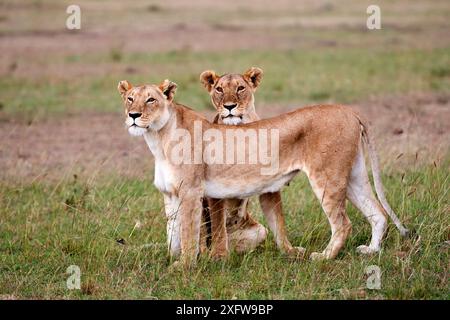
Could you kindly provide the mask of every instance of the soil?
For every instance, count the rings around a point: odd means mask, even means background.
[[[141,176],[143,172],[150,174],[153,162],[152,157],[143,139],[129,136],[123,124],[123,115],[118,113],[92,113],[70,114],[42,121],[27,123],[16,118],[1,117],[0,132],[2,139],[0,146],[0,176],[9,179],[59,179],[75,174],[89,178],[99,174],[112,173],[133,177]],[[393,163],[404,165],[419,161],[430,163],[436,162],[450,150],[450,96],[442,95],[427,95],[423,94],[378,99],[362,102],[354,106],[370,120],[379,150],[382,155],[382,162]],[[294,108],[277,106],[267,106],[257,109],[263,118],[275,115]],[[209,119],[213,119],[213,112],[206,112]]]
[[[66,7],[63,3],[38,1],[22,4],[16,1],[6,1],[1,4],[0,23],[0,77],[29,80],[50,79],[54,81],[90,76],[102,76],[122,67],[106,62],[98,66],[92,63],[66,63],[71,59],[93,56],[126,48],[128,52],[169,52],[175,50],[212,51],[255,49],[319,48],[326,46],[367,46],[366,41],[374,41],[371,47],[383,45],[383,37],[358,37],[356,42],[350,37],[331,42],[337,29],[351,31],[356,35],[360,35],[366,17],[364,4],[358,4],[354,9],[344,12],[328,1],[296,0],[284,0],[273,2],[262,0],[250,3],[239,1],[212,2],[205,0],[191,2],[177,1],[150,4],[146,1],[110,1],[107,6],[100,2],[82,1],[83,22],[81,30],[73,31],[65,29]],[[142,138],[129,137],[123,125],[123,115],[118,113],[85,112],[52,117],[45,120],[32,122],[0,113],[0,178],[17,179],[60,179],[75,174],[88,177],[113,172],[128,176],[139,176],[152,169],[152,158]],[[402,96],[380,97],[354,104],[356,108],[370,119],[384,162],[399,164],[410,164],[418,161],[437,162],[443,154],[448,154],[450,142],[450,95],[418,93]],[[449,10],[447,1],[409,3],[407,12],[402,1],[383,5],[392,16],[386,15],[385,25],[400,32],[395,33],[399,47],[421,46],[425,48],[449,46],[448,20],[445,14],[435,15],[430,19],[426,13],[431,8],[436,12]],[[294,108],[292,106],[256,106],[261,117],[269,117]],[[322,37],[314,36],[318,31]]]

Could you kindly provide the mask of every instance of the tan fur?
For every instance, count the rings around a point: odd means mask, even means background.
[[[219,124],[212,124],[196,112],[182,105],[172,102],[177,85],[166,80],[160,86],[148,85],[138,87],[124,86],[124,82],[119,82],[119,91],[122,96],[127,113],[140,113],[139,129],[155,157],[155,185],[162,192],[172,208],[177,207],[179,218],[179,243],[168,242],[172,256],[181,255],[181,261],[186,265],[194,264],[198,253],[202,204],[202,198],[223,190],[210,190],[211,183],[233,190],[232,194],[238,198],[240,194],[257,195],[268,188],[273,188],[274,181],[288,181],[301,171],[305,172],[329,220],[332,232],[330,241],[323,252],[311,254],[313,259],[334,258],[342,247],[351,230],[351,224],[345,210],[345,203],[350,186],[357,186],[365,181],[359,179],[360,172],[354,167],[363,168],[356,160],[363,142],[368,144],[370,140],[360,138],[368,135],[366,122],[349,107],[338,105],[321,105],[302,108],[273,118],[262,120],[239,126],[240,130],[278,129],[279,135],[279,169],[271,175],[261,175],[262,164],[208,164],[204,162],[197,164],[173,164],[169,156],[173,146],[172,136],[177,128],[184,128],[194,137],[194,122],[200,122],[204,131],[212,128],[224,134],[226,130],[238,130]],[[385,216],[379,213],[373,223],[383,235],[385,228]],[[222,230],[221,235],[226,237],[224,217],[218,217]],[[376,251],[380,249],[371,243],[362,253]],[[133,102],[129,103],[126,98],[133,95]],[[125,123],[130,124],[129,115]],[[373,160],[373,154],[369,151],[369,155]],[[194,154],[194,147],[192,143],[191,148]]]
[[[200,80],[210,94],[213,105],[217,111],[217,115],[212,123],[225,124],[223,119],[224,109],[224,104],[231,103],[236,105],[236,115],[241,118],[241,124],[250,123],[260,119],[256,112],[254,104],[254,93],[259,86],[263,76],[263,72],[260,68],[252,67],[242,74],[226,74],[219,77],[215,71],[208,70],[203,72],[200,76]],[[247,209],[248,199],[226,199],[224,206],[226,208],[227,222],[227,228],[229,243],[228,248],[223,245],[217,245],[212,241],[214,248],[213,255],[221,257],[225,254],[221,250],[227,250],[232,247],[238,252],[242,252],[249,251],[257,247],[266,237],[267,232],[265,228],[253,219],[250,213]],[[277,218],[273,221],[269,219],[269,224],[274,233],[279,248],[284,252],[293,255],[298,256],[305,251],[301,248],[294,248],[289,241],[285,232],[284,224],[284,219],[281,202],[281,196],[278,191],[272,194],[261,195],[262,199],[274,199],[274,203],[268,203],[265,200],[261,201],[263,212],[270,212]],[[216,223],[211,228],[212,237],[222,232],[215,229]],[[201,249],[205,252],[205,239],[201,237],[202,242]],[[206,234],[203,230],[201,234]],[[206,213],[204,217],[208,218]]]

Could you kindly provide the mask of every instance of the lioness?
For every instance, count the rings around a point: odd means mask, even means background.
[[[261,83],[263,72],[260,68],[253,67],[241,74],[227,74],[220,76],[214,71],[208,70],[203,72],[200,76],[200,81],[210,94],[212,103],[217,111],[213,123],[232,125],[249,123],[260,119],[256,112],[254,102],[254,93]],[[229,248],[233,248],[238,252],[245,252],[255,248],[266,239],[267,233],[266,228],[252,218],[247,209],[248,199],[227,199],[220,202],[216,199],[209,199],[210,206],[204,213],[207,221],[211,210],[225,210],[227,217],[226,223]],[[281,208],[281,196],[279,192],[260,196],[264,205],[277,204],[273,209],[277,219],[269,220],[271,229],[275,231],[276,241],[283,252],[294,255],[298,253],[291,245],[286,234],[277,234],[275,223],[284,224],[284,220]],[[212,236],[221,233],[211,229]],[[204,237],[200,237],[203,242]]]
[[[300,171],[305,172],[316,195],[321,203],[331,226],[331,239],[323,252],[310,254],[312,259],[330,259],[335,258],[351,231],[351,223],[346,213],[345,204],[347,197],[366,216],[372,226],[372,237],[369,246],[359,246],[358,250],[363,253],[379,252],[387,221],[385,212],[389,215],[403,236],[408,233],[388,204],[383,191],[376,152],[370,138],[366,122],[351,108],[339,105],[322,105],[302,108],[279,116],[234,127],[210,123],[201,115],[189,108],[174,102],[173,98],[177,87],[175,83],[165,79],[160,85],[146,85],[134,87],[127,81],[120,81],[118,87],[125,107],[126,123],[130,135],[143,136],[155,158],[155,186],[163,193],[167,218],[168,247],[172,256],[181,255],[180,260],[185,266],[194,263],[199,251],[199,238],[203,196],[216,199],[244,198],[278,191]],[[262,163],[250,164],[228,164],[215,161],[217,154],[209,157],[198,151],[208,150],[212,141],[204,136],[207,132],[210,139],[214,132],[216,139],[231,134],[237,135],[237,131],[265,133],[271,131],[270,143],[264,144],[263,134],[256,135],[258,150],[267,148],[271,155],[277,155],[276,167],[272,166],[267,170]],[[227,251],[225,214],[212,215],[212,223],[221,234],[222,240],[213,245],[223,247],[216,252]],[[373,172],[376,192],[380,201],[374,197],[368,177],[363,154],[363,144],[367,145]],[[274,212],[262,205],[266,217],[274,216]],[[252,146],[246,142],[245,153],[250,159]],[[183,141],[183,157],[179,159],[180,141]],[[190,153],[185,155],[185,146]]]

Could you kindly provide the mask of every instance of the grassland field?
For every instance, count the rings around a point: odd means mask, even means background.
[[[449,299],[450,202],[450,41],[448,37],[450,6],[447,1],[380,1],[384,22],[382,31],[366,31],[365,25],[367,1],[305,1],[283,0],[276,6],[264,1],[243,4],[233,1],[213,5],[207,1],[194,1],[189,7],[185,2],[135,1],[125,9],[122,1],[79,1],[84,16],[82,29],[73,33],[64,28],[66,1],[1,1],[0,6],[0,173],[0,299],[408,299]],[[211,117],[213,113],[209,97],[197,78],[202,71],[212,68],[219,73],[242,72],[253,65],[261,67],[265,74],[256,96],[256,111],[265,118],[310,103],[343,103],[352,105],[369,118],[373,126],[382,164],[383,180],[389,202],[404,223],[415,232],[413,237],[402,240],[394,225],[390,225],[380,254],[368,257],[357,254],[355,248],[370,241],[370,227],[360,213],[347,204],[354,231],[339,256],[332,261],[291,260],[277,250],[272,235],[255,251],[241,255],[234,253],[226,261],[213,261],[202,255],[195,269],[183,272],[171,269],[167,250],[162,197],[153,185],[153,162],[143,140],[129,137],[124,129],[120,98],[116,90],[117,82],[124,79],[136,84],[158,83],[167,77],[178,84],[177,100]],[[323,250],[330,236],[329,225],[305,177],[301,174],[282,194],[289,238],[293,244],[306,247],[309,252]],[[372,264],[381,268],[381,290],[368,289],[366,268]],[[72,264],[81,269],[81,290],[68,290],[66,270]],[[256,199],[252,199],[250,209],[257,219],[267,226]]]

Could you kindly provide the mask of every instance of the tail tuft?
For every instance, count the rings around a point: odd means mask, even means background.
[[[403,227],[399,229],[400,233],[400,235],[404,238],[408,238],[412,235],[411,234],[410,230],[409,230],[406,228],[402,226]]]

